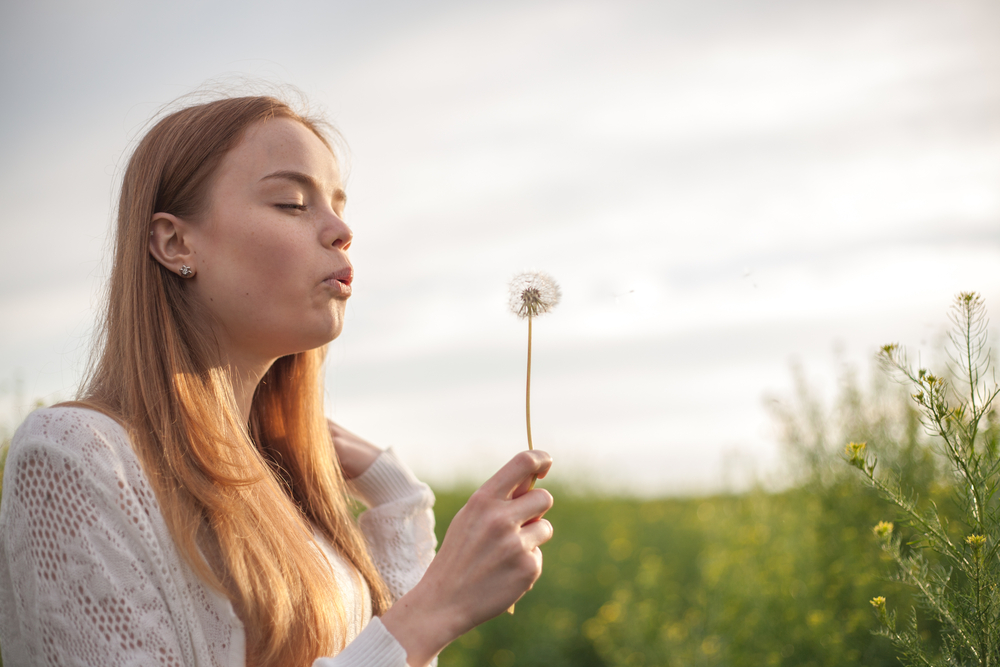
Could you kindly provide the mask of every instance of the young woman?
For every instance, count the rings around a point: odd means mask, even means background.
[[[0,649],[7,665],[423,666],[459,635],[506,609],[534,584],[542,569],[539,545],[551,538],[552,526],[542,517],[553,501],[545,490],[526,490],[533,475],[545,476],[551,461],[543,452],[522,452],[479,489],[455,518],[436,556],[431,493],[398,459],[325,419],[322,407],[322,365],[326,345],[340,333],[354,273],[347,255],[353,236],[344,219],[345,194],[333,149],[322,125],[273,98],[243,96],[185,108],[161,119],[138,144],[124,174],[118,210],[114,260],[97,354],[78,402],[35,411],[14,435],[6,466],[0,515]],[[356,523],[346,502],[348,492],[369,506]]]

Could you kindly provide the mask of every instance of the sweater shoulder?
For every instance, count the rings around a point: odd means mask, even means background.
[[[16,481],[6,477],[23,475],[33,462],[42,459],[51,465],[78,468],[88,476],[94,486],[114,495],[126,485],[146,490],[149,486],[124,427],[111,417],[93,410],[75,407],[54,407],[35,410],[25,419],[12,438],[6,462],[4,486],[16,486]]]
[[[37,410],[27,417],[13,437],[4,472],[3,497],[0,506],[0,642],[15,664],[41,664],[41,655],[58,655],[57,664],[137,665],[142,664],[228,664],[243,653],[242,628],[228,600],[202,582],[178,553],[154,494],[134,452],[126,429],[111,417],[86,408],[60,407]],[[116,618],[113,627],[104,620],[112,615]]]
[[[40,448],[54,454],[63,454],[86,459],[93,456],[132,459],[136,458],[130,443],[129,435],[119,422],[98,411],[76,407],[52,407],[38,409],[30,413],[14,434],[11,443],[10,456],[16,455],[20,450]]]
[[[83,438],[97,437],[103,440],[111,440],[129,439],[125,430],[116,420],[98,411],[79,407],[57,407],[38,408],[27,416],[15,433],[12,442],[24,441],[33,442],[46,442],[57,448],[79,442]]]

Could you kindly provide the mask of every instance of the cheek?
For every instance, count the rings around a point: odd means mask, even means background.
[[[274,292],[280,292],[302,262],[302,254],[295,241],[290,235],[274,231],[266,232],[249,228],[242,231],[229,246],[225,254],[227,267],[233,280],[232,288],[237,291],[242,290],[246,296],[261,297]]]
[[[237,259],[242,263],[244,275],[251,276],[254,285],[265,293],[269,293],[287,287],[286,283],[297,275],[296,268],[300,274],[304,258],[300,248],[292,240],[281,234],[271,234],[267,236],[257,235],[249,237],[242,250],[242,256]]]
[[[251,220],[244,219],[241,224],[226,225],[220,232],[204,258],[210,298],[214,300],[220,309],[234,311],[230,314],[260,322],[288,307],[301,298],[297,292],[303,289],[308,269],[302,240],[286,229],[275,229],[273,225],[254,225]]]

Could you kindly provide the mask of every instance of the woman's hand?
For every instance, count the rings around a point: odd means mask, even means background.
[[[346,478],[351,479],[363,474],[379,456],[382,450],[356,435],[348,431],[334,422],[327,420],[328,425],[335,449]]]
[[[438,553],[420,582],[383,615],[382,622],[406,650],[410,667],[423,666],[449,643],[475,626],[503,612],[531,588],[542,572],[542,556],[539,546],[552,538],[552,526],[543,516],[553,503],[552,496],[544,489],[527,490],[534,474],[544,478],[552,462],[547,453],[535,450],[520,453],[475,492],[451,523]]]

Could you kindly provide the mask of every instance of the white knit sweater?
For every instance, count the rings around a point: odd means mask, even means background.
[[[14,435],[6,464],[0,508],[0,651],[5,665],[66,665],[111,667],[148,665],[240,667],[244,665],[245,632],[229,600],[204,584],[178,554],[150,486],[120,424],[98,412],[74,408],[48,408],[32,413]],[[374,559],[395,600],[412,588],[429,565],[435,546],[432,493],[390,451],[383,452],[366,472],[351,482],[351,491],[370,508],[358,518]],[[370,593],[360,576],[324,539],[318,538],[339,582],[348,615],[347,647],[335,657],[317,659],[312,667],[405,667],[406,653],[376,617],[372,620]]]

